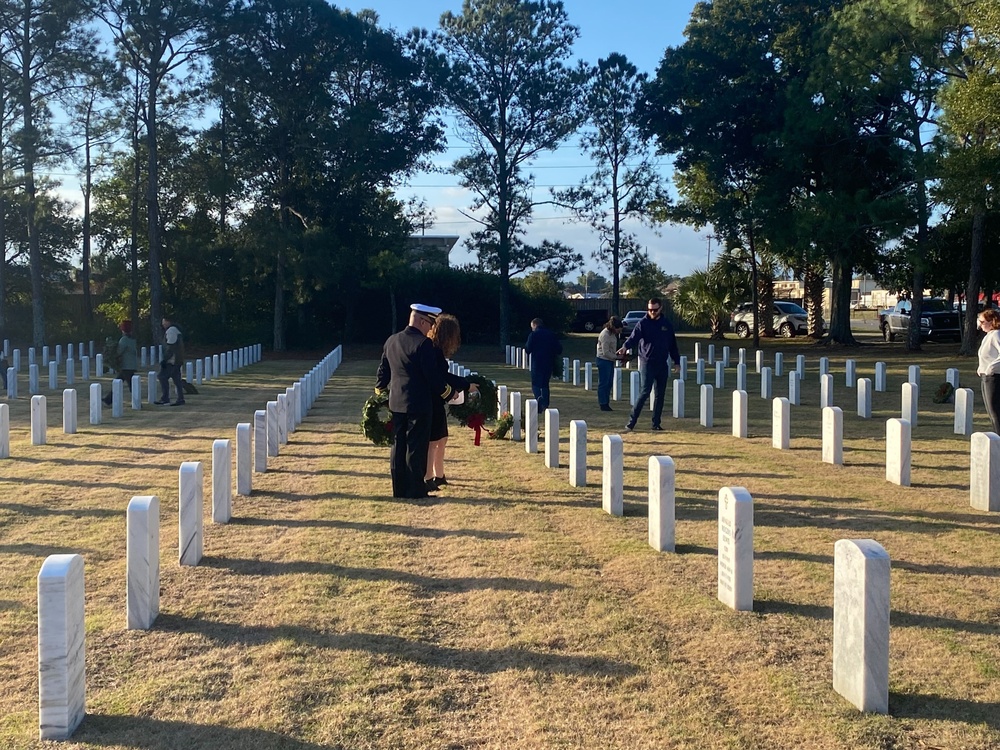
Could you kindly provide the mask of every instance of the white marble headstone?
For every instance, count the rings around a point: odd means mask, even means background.
[[[685,417],[685,381],[681,379],[675,379],[673,382],[673,417],[677,419],[681,419]]]
[[[790,399],[777,397],[772,400],[772,446],[777,449],[782,450],[788,450],[790,446]]]
[[[241,496],[247,496],[251,495],[252,479],[252,441],[251,424],[247,422],[237,423],[236,434],[236,474],[237,494]]]
[[[43,395],[36,395],[31,398],[30,408],[31,424],[31,445],[42,445],[46,444],[47,427],[47,410],[46,397]]]
[[[126,593],[127,629],[150,629],[159,612],[159,501],[157,496],[133,496],[127,507],[127,580]]]
[[[76,434],[77,430],[77,393],[75,389],[65,389],[63,392],[63,428],[64,434]]]
[[[835,543],[834,598],[833,684],[835,690],[861,711],[884,714],[888,712],[890,598],[890,559],[884,548],[871,539],[841,540]]]
[[[264,410],[255,410],[254,415],[254,436],[253,440],[254,460],[254,471],[257,473],[264,473],[267,469],[268,443],[267,432],[267,412]]]
[[[582,420],[572,420],[570,424],[569,475],[569,482],[572,487],[585,487],[587,471],[587,423]]]
[[[700,425],[707,428],[713,427],[714,417],[714,390],[712,385],[705,384],[700,387]]]
[[[544,437],[545,445],[545,454],[544,459],[546,468],[559,468],[559,410],[552,408],[547,408],[544,413],[545,425],[545,433]]]
[[[886,481],[902,486],[910,486],[911,456],[911,427],[909,421],[902,419],[889,419],[886,423]]]
[[[972,434],[970,446],[970,505],[977,510],[991,512],[1000,511],[1000,436],[992,432],[977,432]]]
[[[753,606],[753,502],[750,494],[744,487],[724,487],[719,491],[718,514],[718,600],[738,611],[751,611]]]
[[[670,456],[650,456],[648,462],[648,543],[654,549],[661,552],[675,552],[675,464]]]
[[[616,516],[623,516],[623,441],[619,435],[604,435],[603,440],[602,506],[606,513]]]
[[[179,471],[179,510],[178,515],[179,537],[179,565],[197,566],[203,554],[203,467],[201,462],[182,462]]]
[[[954,434],[967,436],[972,434],[973,428],[973,419],[974,393],[972,389],[968,388],[956,388],[954,395],[955,404],[954,417]]]
[[[212,482],[212,522],[217,523],[227,523],[231,520],[232,510],[232,452],[231,441],[227,439],[216,439],[213,443]]]
[[[831,464],[838,465],[843,465],[843,413],[841,407],[827,406],[822,409],[822,462]]]
[[[872,381],[868,378],[861,378],[857,380],[857,414],[860,418],[865,419],[871,418],[872,410]]]
[[[40,569],[37,580],[38,612],[38,676],[39,698],[39,736],[41,740],[68,740],[84,718],[86,689],[85,668],[84,559],[78,554],[58,554],[47,557]]]
[[[538,403],[535,398],[525,400],[525,449],[526,453],[534,454],[538,452]]]
[[[745,390],[734,390],[732,393],[732,436],[740,438],[744,438],[748,437],[748,396]]]
[[[266,428],[267,450],[267,456],[270,457],[278,456],[279,450],[279,428],[278,401],[268,401],[266,404]]]

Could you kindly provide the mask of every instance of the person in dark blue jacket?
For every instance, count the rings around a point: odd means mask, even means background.
[[[545,327],[541,318],[536,318],[531,321],[532,332],[525,343],[525,352],[531,356],[530,372],[533,395],[537,401],[538,411],[541,415],[550,404],[550,391],[549,382],[552,376],[555,359],[562,353],[562,347],[554,332]]]
[[[662,315],[662,304],[660,298],[651,298],[647,305],[647,315],[637,323],[632,332],[617,352],[618,356],[625,354],[626,350],[638,348],[638,355],[643,371],[641,392],[631,412],[625,431],[630,431],[635,428],[638,418],[655,385],[655,401],[652,417],[652,430],[662,430],[661,422],[665,393],[670,371],[668,358],[674,362],[673,372],[679,371],[679,353],[674,330],[671,323]]]

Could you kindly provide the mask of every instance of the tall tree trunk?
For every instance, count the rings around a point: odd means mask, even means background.
[[[813,266],[809,266],[805,269],[803,282],[804,290],[804,304],[807,314],[808,336],[818,339],[822,337],[824,332],[821,325],[822,319],[824,276],[820,269]]]
[[[921,259],[915,259],[911,291],[911,305],[909,326],[905,346],[908,351],[921,351],[921,328],[920,324],[925,276]]]
[[[273,351],[278,352],[285,351],[285,327],[284,312],[285,308],[284,289],[284,249],[279,249],[275,263],[275,288],[273,330]]]
[[[147,93],[146,118],[147,152],[148,150],[147,199],[148,268],[150,288],[150,320],[153,343],[162,343],[164,332],[161,323],[163,315],[161,254],[161,244],[158,204],[158,162],[157,139],[157,93],[160,73],[155,63],[151,63],[148,77],[149,85]]]
[[[25,192],[24,213],[28,244],[32,297],[32,343],[37,347],[44,345],[45,335],[44,302],[43,297],[44,289],[41,252],[37,223],[37,195],[34,177],[34,170],[37,159],[38,134],[34,122],[34,102],[32,82],[33,60],[34,56],[31,23],[32,4],[25,1],[22,22],[22,59],[20,89],[23,131],[21,135]]]
[[[500,289],[500,347],[504,348],[510,341],[511,310],[510,305],[510,278],[511,240],[507,213],[509,202],[509,176],[505,149],[501,146],[498,150],[499,173],[497,182],[498,186],[497,215],[498,227],[498,258]]]
[[[91,136],[92,100],[88,106],[85,118],[84,169],[85,181],[83,191],[82,260],[82,286],[86,319],[88,323],[93,322],[93,305],[91,293],[91,205],[92,183]]]
[[[8,202],[6,188],[6,171],[7,167],[5,150],[0,142],[0,330],[6,330],[7,326],[6,315],[6,269],[7,265],[6,252],[7,227],[6,222]],[[7,92],[3,90],[0,94],[0,124],[6,120]]]
[[[850,301],[853,277],[853,264],[851,252],[843,250],[834,254],[832,260],[831,287],[831,308],[829,336],[831,342],[835,342],[848,346],[856,346],[857,342],[853,335],[850,316]]]
[[[130,233],[130,319],[133,323],[135,332],[139,330],[139,283],[138,256],[139,221],[139,211],[141,176],[141,170],[139,144],[140,97],[139,72],[136,72],[132,118],[133,176],[133,180],[131,200]]]
[[[970,267],[968,283],[966,289],[966,307],[963,325],[963,337],[960,352],[964,356],[974,356],[977,352],[977,334],[978,303],[982,282],[982,272],[985,232],[985,224],[986,212],[982,205],[977,205],[973,211],[972,233],[970,255]]]

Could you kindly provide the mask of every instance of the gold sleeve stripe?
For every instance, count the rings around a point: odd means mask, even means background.
[[[441,396],[442,400],[448,400],[450,397],[453,391],[452,387],[450,385],[446,385],[444,390]]]

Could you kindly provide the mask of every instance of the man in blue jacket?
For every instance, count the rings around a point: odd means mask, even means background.
[[[651,298],[647,305],[647,315],[637,323],[632,332],[617,353],[620,357],[627,350],[637,348],[643,371],[641,392],[631,412],[625,431],[630,431],[634,429],[640,414],[655,384],[655,401],[652,418],[652,430],[662,430],[661,420],[667,383],[669,379],[670,367],[668,358],[674,362],[673,372],[679,371],[679,353],[674,330],[671,324],[662,314],[662,304],[660,298]]]
[[[525,343],[525,352],[531,356],[531,362],[530,366],[532,390],[537,403],[539,414],[543,414],[550,402],[550,388],[549,384],[552,374],[555,360],[562,352],[562,347],[554,332],[545,327],[541,318],[536,318],[531,321],[532,332]]]

